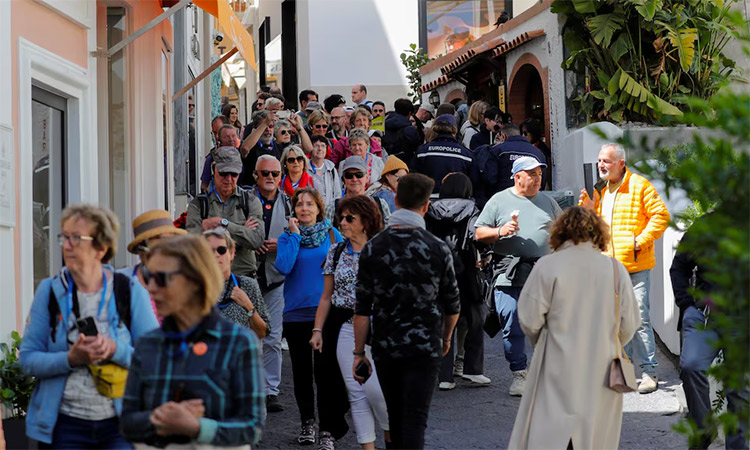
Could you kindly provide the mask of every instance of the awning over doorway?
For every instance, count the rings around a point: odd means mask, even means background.
[[[456,79],[461,80],[460,74],[465,72],[471,66],[479,61],[481,57],[488,59],[492,59],[507,53],[516,48],[534,39],[545,35],[545,31],[541,29],[525,32],[510,41],[506,41],[498,37],[484,43],[468,49],[463,49],[456,51],[457,56],[440,68],[442,76],[435,80],[420,87],[421,92],[424,93],[446,84],[451,81]]]
[[[232,42],[244,59],[253,70],[257,72],[257,64],[255,54],[254,41],[251,34],[247,30],[235,14],[232,8],[227,0],[193,0],[194,4],[218,19],[219,25],[228,39]]]

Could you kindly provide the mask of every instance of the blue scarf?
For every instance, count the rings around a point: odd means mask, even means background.
[[[305,226],[299,225],[300,233],[302,238],[300,246],[304,248],[317,248],[328,238],[330,229],[333,227],[329,219],[326,219],[311,226]],[[288,227],[285,227],[285,232],[292,234]]]

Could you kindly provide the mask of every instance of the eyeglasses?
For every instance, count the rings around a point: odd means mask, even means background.
[[[350,180],[354,178],[355,177],[359,179],[360,179],[366,176],[365,172],[347,172],[343,175],[345,179]]]
[[[285,129],[281,129],[280,131],[279,129],[279,134],[283,136],[286,135],[290,134],[290,131]]]
[[[194,107],[196,105],[192,104],[187,105],[190,107]]]
[[[171,280],[173,276],[181,273],[180,270],[169,272],[163,271],[155,272],[151,272],[145,265],[141,265],[141,272],[144,282],[148,286],[153,278],[157,287],[163,288],[167,286]]]
[[[220,246],[213,250],[220,255],[223,255],[227,253],[228,249],[228,247],[226,246]]]
[[[319,129],[327,129],[328,127],[328,125],[326,124],[316,124],[315,123],[314,128]]]
[[[304,162],[305,158],[304,156],[299,156],[295,157],[287,157],[286,162],[288,163],[292,163],[296,162],[300,163]]]
[[[72,235],[68,235],[63,233],[59,233],[57,237],[60,245],[63,245],[66,240],[73,246],[78,246],[82,240],[88,241],[92,241],[95,239],[90,236],[74,234]]]
[[[230,177],[235,178],[239,177],[239,175],[238,173],[230,172],[219,172],[219,175],[222,177]]]
[[[344,215],[340,216],[340,222],[341,222],[345,221],[349,223],[353,223],[356,217],[357,216],[355,216],[351,214],[346,214],[348,215]]]
[[[272,175],[274,179],[275,178],[279,177],[281,172],[279,171],[260,170],[256,170],[256,174],[260,174],[263,177],[267,177],[270,175]]]

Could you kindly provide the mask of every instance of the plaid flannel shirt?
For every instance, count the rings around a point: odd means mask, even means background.
[[[184,340],[170,336],[179,331],[171,317],[164,318],[162,327],[146,334],[137,342],[133,356],[124,397],[121,424],[124,436],[132,442],[144,442],[155,447],[164,447],[171,443],[187,443],[191,440],[185,436],[158,436],[149,416],[155,408],[167,402],[201,398],[206,409],[196,442],[224,446],[255,445],[258,441],[265,422],[265,386],[260,342],[255,335],[221,316],[215,308]]]

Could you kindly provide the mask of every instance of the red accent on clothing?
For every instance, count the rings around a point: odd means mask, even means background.
[[[314,187],[313,179],[307,172],[303,172],[296,189],[310,187]],[[290,196],[294,194],[295,189],[292,184],[290,177],[287,174],[282,181],[282,185],[284,192]]]

